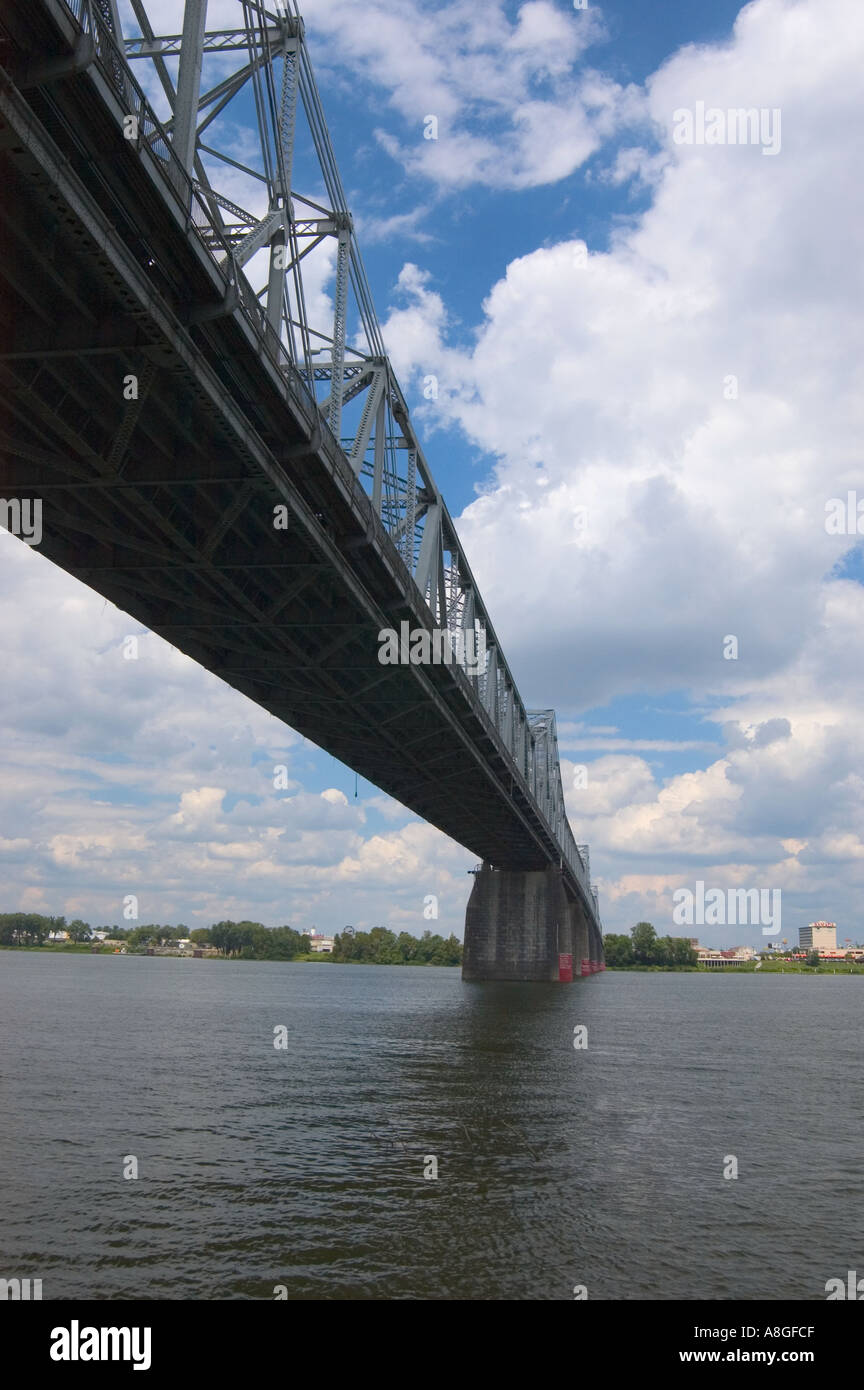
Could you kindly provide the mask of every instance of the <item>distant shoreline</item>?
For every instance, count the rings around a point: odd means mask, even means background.
[[[380,962],[365,960],[340,961],[321,953],[301,955],[288,959],[213,955],[195,957],[188,953],[181,955],[156,951],[150,956],[146,950],[137,949],[120,952],[116,948],[84,943],[55,943],[39,945],[0,944],[0,951],[16,951],[47,954],[120,955],[148,959],[198,959],[228,963],[252,963],[385,966],[396,968],[410,966],[458,969],[460,964],[443,964],[425,961],[402,961]],[[766,962],[757,968],[755,961],[739,966],[711,966],[694,965],[682,966],[646,965],[606,966],[606,971],[612,973],[661,973],[668,974],[697,973],[703,975],[765,974],[770,975],[791,973],[809,975],[864,974],[864,964],[844,963],[825,963],[813,968],[802,962]]]
[[[318,953],[298,956],[290,958],[211,955],[195,957],[190,953],[183,954],[139,949],[120,951],[113,947],[92,946],[86,943],[47,943],[42,945],[20,944],[0,944],[0,951],[15,951],[46,954],[75,954],[108,956],[123,955],[129,957],[148,959],[199,960],[227,963],[313,964],[342,965],[383,965],[395,967],[410,966],[450,969],[459,969],[461,964],[444,964],[426,961],[402,961],[380,962],[365,960],[335,961],[330,954]]]
[[[804,962],[764,962],[760,965],[749,961],[743,965],[707,966],[702,965],[684,966],[642,965],[606,966],[607,972],[677,973],[696,973],[707,975],[763,974],[768,975],[791,973],[810,975],[851,974],[864,974],[864,965],[850,962],[827,962],[815,967],[809,966]]]

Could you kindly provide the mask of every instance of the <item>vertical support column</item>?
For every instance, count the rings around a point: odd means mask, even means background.
[[[440,622],[441,608],[439,601],[439,587],[438,558],[441,545],[441,505],[436,502],[427,508],[415,577],[415,582],[427,601],[435,617],[436,622]]]
[[[207,6],[207,0],[185,0],[184,18],[174,117],[174,149],[188,175],[193,177],[197,132],[198,112]]]
[[[497,690],[498,682],[497,649],[493,644],[488,650],[488,658],[485,676],[485,687],[483,701],[487,712],[497,729],[498,715],[498,707]]]
[[[377,411],[375,427],[374,448],[374,461],[372,503],[376,515],[383,520],[382,511],[383,486],[386,450],[387,403],[386,388],[380,400]]]
[[[516,729],[514,741],[514,760],[520,773],[523,777],[525,773],[524,753],[525,749],[525,730],[521,707],[517,707],[515,714],[515,725]]]
[[[328,424],[336,439],[340,439],[344,384],[344,370],[350,247],[351,227],[343,226],[337,234],[337,253],[331,388],[328,413]]]
[[[286,40],[283,64],[283,72],[280,111],[281,179],[286,211],[290,214],[291,185],[293,174],[293,158],[295,141],[297,98],[299,82],[300,46],[302,35],[296,38]]]
[[[552,761],[551,732],[547,724],[544,740],[545,744],[545,799],[543,809],[548,821],[552,822]]]
[[[267,321],[277,335],[281,337],[281,326],[287,257],[286,236],[284,228],[280,228],[273,235],[270,246],[270,260],[266,306]]]
[[[505,744],[512,755],[514,751],[514,731],[515,727],[514,720],[515,710],[514,712],[515,691],[509,682],[505,684],[507,705],[503,725],[502,734]]]
[[[407,471],[406,486],[403,557],[410,574],[414,572],[414,556],[416,509],[416,450],[412,448],[408,450],[407,461]]]
[[[283,66],[279,132],[279,182],[285,222],[271,240],[270,261],[266,308],[268,323],[280,337],[287,261],[286,235],[294,218],[291,198],[291,186],[296,125],[300,38],[286,39]]]
[[[463,644],[467,643],[467,634],[475,632],[474,625],[476,612],[475,605],[475,595],[473,587],[469,587],[465,592],[465,597],[461,621],[463,629]],[[475,691],[479,690],[480,675],[474,675],[466,671]],[[474,650],[479,657],[479,648]],[[467,650],[467,645],[463,645],[463,650]]]
[[[462,974],[464,980],[513,980],[547,982],[569,982],[582,971],[572,968],[578,952],[589,949],[584,920],[577,904],[568,898],[560,872],[552,866],[544,870],[518,871],[494,869],[486,862],[476,876],[467,909]]]

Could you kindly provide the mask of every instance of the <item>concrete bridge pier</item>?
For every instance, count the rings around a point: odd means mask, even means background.
[[[515,871],[494,868],[486,862],[477,873],[467,907],[462,976],[466,980],[566,981],[602,968],[602,944],[598,930],[581,905],[567,894],[560,870],[551,866],[543,870]]]

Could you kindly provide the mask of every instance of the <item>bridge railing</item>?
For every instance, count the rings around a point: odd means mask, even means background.
[[[567,818],[560,769],[554,711],[526,711],[453,524],[412,425],[408,408],[383,347],[351,222],[325,128],[328,182],[336,227],[350,227],[350,274],[374,351],[366,355],[356,351],[339,366],[335,345],[333,363],[311,368],[308,359],[298,362],[273,324],[237,259],[238,233],[225,233],[222,210],[254,222],[241,208],[189,174],[130,67],[122,41],[112,30],[110,0],[61,0],[83,34],[92,38],[98,65],[126,115],[137,123],[135,146],[162,178],[167,196],[178,202],[188,234],[195,236],[221,277],[226,303],[233,299],[295,404],[302,400],[305,417],[323,430],[341,421],[341,409],[355,399],[362,403],[353,435],[334,440],[344,450],[345,462],[362,482],[437,626],[465,645],[471,633],[479,657],[480,633],[485,644],[485,661],[464,666],[473,697],[508,752],[514,774],[526,784],[561,856],[583,889],[587,904],[597,910],[597,891],[591,886],[587,852],[580,853]],[[303,44],[300,16],[291,32],[300,58],[294,70],[320,128],[324,119]],[[340,411],[334,414],[332,398],[315,399],[319,383],[330,383],[331,398],[338,366]]]

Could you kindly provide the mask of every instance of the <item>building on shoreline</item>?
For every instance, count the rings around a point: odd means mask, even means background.
[[[836,924],[824,921],[812,922],[807,928],[799,928],[799,948],[807,950],[816,950],[820,952],[837,952],[836,933]]]
[[[690,943],[697,952],[697,964],[710,968],[739,967],[754,963],[758,956],[752,947],[740,946],[725,949],[702,947],[696,940]]]

